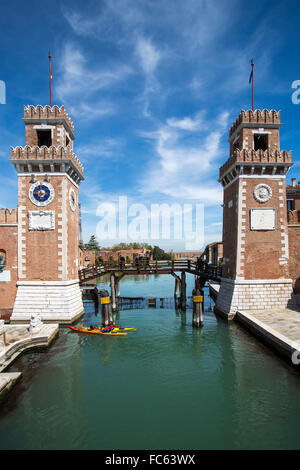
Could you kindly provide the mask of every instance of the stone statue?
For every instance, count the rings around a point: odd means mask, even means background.
[[[30,333],[34,333],[39,332],[43,325],[41,318],[41,315],[38,313],[33,313],[31,316],[29,328]]]

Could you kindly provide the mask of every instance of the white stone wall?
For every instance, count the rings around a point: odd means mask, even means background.
[[[20,321],[30,321],[31,314],[40,314],[42,321],[53,321],[61,323],[66,323],[72,321],[83,313],[83,307],[82,296],[78,281],[56,282],[46,282],[24,281],[18,283],[18,288],[11,321],[15,322]]]
[[[292,280],[288,279],[270,280],[257,280],[253,281],[241,280],[232,280],[223,278],[221,284],[216,304],[216,308],[220,311],[226,314],[235,314],[237,310],[264,310],[286,308],[291,301],[293,289],[292,288]]]

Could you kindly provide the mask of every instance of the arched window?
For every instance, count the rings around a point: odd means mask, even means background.
[[[6,251],[1,249],[0,250],[0,272],[3,272],[5,268],[6,264]]]

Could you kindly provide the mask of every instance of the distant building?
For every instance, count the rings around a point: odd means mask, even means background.
[[[96,254],[94,250],[85,250],[81,245],[79,248],[78,260],[79,262],[79,269],[82,269],[91,266],[95,265],[96,259]]]
[[[202,252],[198,251],[200,252],[182,251],[184,252],[170,252],[169,254],[173,256],[175,260],[186,259],[196,260],[196,259],[202,255]]]
[[[289,213],[291,211],[295,211],[297,212],[297,216],[299,216],[300,208],[300,182],[296,183],[296,178],[292,178],[292,184],[286,186],[287,209]],[[300,221],[299,217],[297,221]]]
[[[300,182],[296,183],[296,178],[292,178],[292,184],[286,186],[287,210],[288,235],[289,249],[289,272],[290,276],[293,280],[293,286],[297,304],[300,305],[300,230]]]
[[[134,249],[114,250],[110,250],[102,249],[96,253],[96,259],[100,259],[103,263],[107,263],[111,261],[118,262],[121,255],[124,256],[125,260],[132,263],[137,255],[145,256],[147,252],[148,254],[150,251],[145,248],[142,248],[138,249]]]
[[[204,251],[201,256],[201,259],[208,264],[214,266],[221,265],[223,257],[223,243],[221,242],[212,242],[206,246]]]

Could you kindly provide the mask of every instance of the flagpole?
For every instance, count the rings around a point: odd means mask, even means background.
[[[51,84],[52,80],[51,63],[51,58],[50,49],[49,51],[49,56],[48,54],[49,60],[49,79],[50,95],[50,107],[52,107],[52,95]]]
[[[252,70],[251,75],[252,73],[252,110],[254,113],[254,62],[252,58],[251,62]]]

